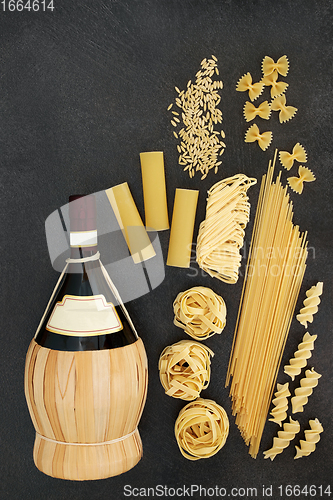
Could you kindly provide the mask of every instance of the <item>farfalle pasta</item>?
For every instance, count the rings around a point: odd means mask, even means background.
[[[300,165],[298,171],[299,177],[291,177],[287,178],[288,183],[291,189],[295,192],[299,194],[303,192],[304,183],[307,182],[312,182],[316,180],[315,176],[314,175],[311,170],[304,166]]]
[[[296,143],[294,147],[293,148],[292,153],[290,153],[286,151],[280,151],[279,153],[279,157],[280,161],[284,167],[288,170],[292,168],[294,161],[300,162],[304,163],[307,162],[307,156],[306,152],[304,148],[300,143]]]
[[[283,430],[278,431],[278,437],[274,437],[273,442],[273,446],[268,450],[264,451],[264,459],[270,458],[272,460],[279,454],[283,452],[283,450],[289,446],[290,442],[294,439],[296,434],[300,431],[300,425],[298,421],[293,419],[289,416],[289,423],[287,422],[283,424]]]
[[[270,131],[266,131],[262,133],[260,133],[258,126],[254,123],[247,131],[245,135],[245,142],[253,142],[258,141],[258,145],[259,145],[261,149],[265,151],[269,146],[272,140],[273,136],[272,132]]]
[[[248,72],[241,77],[236,86],[236,90],[241,92],[248,91],[250,100],[253,101],[258,98],[263,91],[264,87],[264,83],[262,82],[252,83],[252,77],[250,73]]]
[[[277,390],[274,395],[272,402],[274,406],[270,414],[273,418],[268,419],[274,422],[281,426],[282,422],[287,418],[288,402],[288,398],[291,394],[289,390],[289,383],[283,384],[277,383]]]
[[[279,119],[280,123],[284,123],[288,121],[294,117],[297,111],[297,108],[292,106],[287,106],[286,103],[286,98],[285,93],[274,98],[272,102],[271,103],[271,107],[272,111],[279,111]]]
[[[305,377],[300,380],[300,387],[295,389],[295,396],[291,398],[292,409],[292,413],[303,412],[303,407],[307,404],[309,396],[312,394],[313,390],[318,384],[318,380],[321,376],[313,368],[305,371]]]
[[[175,436],[180,450],[183,456],[188,459],[194,461],[203,458],[208,458],[216,454],[224,445],[228,436],[229,430],[229,422],[228,417],[224,409],[214,401],[206,399],[199,398],[187,405],[181,410],[175,423]]]
[[[288,59],[286,55],[284,55],[279,58],[276,63],[274,61],[270,56],[265,56],[262,62],[262,69],[264,76],[265,76],[269,75],[275,71],[279,73],[283,76],[286,76],[289,70],[289,63]]]
[[[318,418],[313,420],[309,420],[310,429],[304,431],[305,436],[305,440],[300,440],[300,446],[295,446],[296,450],[296,454],[294,458],[295,460],[304,456],[308,456],[315,451],[316,445],[320,440],[320,434],[324,431],[323,427]]]
[[[301,343],[298,346],[298,350],[294,353],[294,357],[289,360],[289,364],[284,366],[284,373],[290,376],[293,381],[296,376],[300,374],[303,367],[305,367],[307,363],[307,360],[311,357],[312,353],[311,351],[314,349],[314,342],[318,335],[311,335],[307,332],[306,332]]]
[[[319,282],[308,290],[306,292],[306,298],[303,302],[304,307],[300,311],[296,318],[301,324],[307,328],[307,324],[313,322],[313,315],[317,313],[318,309],[318,306],[320,302],[320,297],[323,291],[323,282]]]
[[[210,379],[210,357],[215,355],[208,347],[193,341],[186,340],[182,340],[164,349],[160,356],[159,363],[159,374],[161,383],[167,395],[176,398],[191,401],[197,398],[200,394],[202,390],[208,387]]]
[[[278,74],[276,70],[274,70],[270,75],[266,76],[263,77],[261,81],[263,82],[265,86],[271,86],[271,92],[270,90],[271,98],[274,98],[278,96],[283,94],[286,90],[288,86],[287,82],[278,81]]]
[[[219,334],[223,331],[226,323],[226,306],[222,297],[213,292],[210,288],[204,287],[194,287],[178,294],[173,304],[174,314],[174,324],[182,329],[193,338],[197,340],[205,340],[216,333]]]
[[[227,283],[236,283],[238,279],[239,268],[241,264],[240,248],[242,247],[245,233],[245,228],[249,220],[250,205],[247,194],[248,189],[257,182],[255,178],[249,178],[243,174],[238,174],[232,177],[222,180],[214,185],[208,192],[205,220],[200,224],[197,242],[197,264],[211,276]]]
[[[268,120],[270,116],[271,112],[270,106],[267,100],[263,102],[257,107],[253,104],[248,101],[247,101],[244,106],[244,117],[247,122],[252,121],[257,116],[264,119]]]

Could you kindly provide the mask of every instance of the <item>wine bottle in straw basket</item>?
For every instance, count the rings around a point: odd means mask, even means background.
[[[71,228],[70,237],[71,254],[55,288],[40,324],[27,352],[25,371],[25,395],[36,433],[33,455],[37,468],[50,476],[72,480],[88,480],[105,478],[123,473],[135,466],[142,456],[142,443],[137,427],[145,404],[147,389],[147,359],[144,346],[114,285],[100,260],[97,248],[96,205],[94,195],[70,197],[69,211]]]

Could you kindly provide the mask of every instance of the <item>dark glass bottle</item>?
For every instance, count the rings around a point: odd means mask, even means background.
[[[104,276],[99,260],[94,260],[83,262],[70,262],[56,294],[51,303],[47,314],[35,339],[38,344],[47,348],[63,351],[97,350],[118,348],[128,345],[136,341],[138,337],[122,308],[119,306]],[[79,195],[70,197],[69,201],[71,259],[80,259],[93,256],[97,253],[96,206],[94,195],[85,196]]]

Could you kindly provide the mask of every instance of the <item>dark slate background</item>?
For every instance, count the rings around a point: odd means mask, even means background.
[[[121,499],[126,484],[136,487],[154,487],[159,484],[174,487],[197,484],[207,487],[243,488],[256,487],[261,499],[263,486],[274,485],[273,498],[280,498],[278,485],[328,485],[332,475],[332,326],[331,315],[332,293],[332,179],[331,114],[332,2],[305,0],[284,1],[170,0],[76,1],[54,0],[55,12],[0,12],[0,110],[1,338],[1,466],[0,499]],[[309,165],[317,177],[316,183],[306,184],[302,196],[292,193],[296,223],[309,232],[310,256],[297,307],[301,306],[306,290],[318,281],[324,281],[324,292],[320,309],[308,331],[318,335],[310,365],[323,375],[303,414],[298,414],[303,432],[311,418],[319,417],[325,430],[314,454],[294,462],[294,444],[272,462],[264,459],[262,451],[270,447],[279,427],[270,421],[266,425],[258,459],[251,458],[231,415],[231,405],[224,384],[242,284],[228,285],[205,276],[194,264],[191,269],[166,268],[165,280],[156,290],[129,304],[133,319],[145,343],[150,369],[148,399],[140,425],[144,449],[143,459],[135,468],[121,476],[100,481],[79,483],[59,480],[44,475],[35,468],[32,457],[34,431],[24,398],[23,381],[25,354],[58,275],[51,267],[46,246],[44,223],[47,216],[66,202],[70,194],[80,192],[93,193],[127,180],[143,217],[143,206],[139,152],[153,150],[164,150],[170,219],[175,187],[200,189],[195,236],[205,212],[206,191],[217,180],[241,172],[261,179],[276,148],[290,151],[297,141],[306,147]],[[172,303],[178,292],[196,285],[210,286],[225,298],[228,310],[227,325],[222,335],[213,337],[205,343],[214,350],[211,384],[201,396],[214,399],[225,407],[230,419],[230,434],[224,448],[212,458],[191,463],[181,456],[173,435],[174,421],[184,403],[165,396],[158,379],[157,362],[163,347],[186,337],[173,324]],[[224,86],[221,104],[227,146],[219,174],[211,174],[202,182],[198,176],[190,180],[177,163],[176,143],[166,108],[175,98],[174,85],[183,88],[199,69],[200,60],[215,54]],[[274,141],[265,153],[256,144],[244,144],[244,134],[248,126],[241,113],[247,95],[235,91],[236,81],[249,70],[257,82],[261,76],[261,61],[266,54],[276,59],[285,53],[289,59],[287,103],[298,107],[298,113],[290,122],[280,125],[275,112],[269,122],[256,120],[262,130],[273,130]],[[304,328],[293,320],[282,363],[290,358],[304,334]],[[247,253],[259,189],[258,184],[249,191],[252,206],[251,221],[247,228],[244,255]],[[165,258],[169,232],[159,233]],[[285,382],[287,378],[280,369],[278,381]],[[282,176],[284,184],[289,174],[284,170]]]

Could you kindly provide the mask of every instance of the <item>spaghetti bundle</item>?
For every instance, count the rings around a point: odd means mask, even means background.
[[[299,227],[294,225],[292,207],[287,190],[281,184],[279,175],[274,183],[272,179],[276,157],[275,153],[273,164],[269,163],[267,175],[263,176],[256,215],[248,263],[239,310],[227,375],[226,385],[232,380],[230,392],[236,422],[253,458],[257,455],[275,384],[278,371],[304,273],[307,254],[306,233],[300,233]]]
[[[238,279],[238,273],[241,262],[240,248],[242,247],[245,233],[245,228],[249,220],[250,205],[248,201],[247,190],[258,181],[253,178],[249,178],[243,174],[238,174],[232,177],[222,180],[212,186],[208,193],[206,212],[206,218],[200,225],[197,243],[197,264],[211,276],[227,283],[236,283]]]

